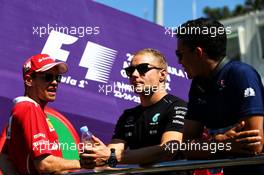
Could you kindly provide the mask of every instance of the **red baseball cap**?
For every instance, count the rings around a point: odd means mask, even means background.
[[[56,62],[54,58],[52,58],[47,54],[38,54],[31,57],[24,63],[23,68],[23,77],[24,79],[26,75],[29,75],[35,72],[43,72],[48,70],[54,67],[57,67],[57,69],[60,75],[61,74],[65,73],[68,71],[68,67],[66,63],[64,62]]]

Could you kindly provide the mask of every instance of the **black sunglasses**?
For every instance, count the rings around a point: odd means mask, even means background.
[[[59,83],[61,82],[62,75],[59,74],[57,75],[52,74],[48,73],[34,73],[36,74],[32,74],[33,79],[35,77],[37,76],[35,75],[41,75],[38,77],[40,77],[46,82],[51,82],[55,80]]]
[[[126,73],[128,77],[131,77],[133,73],[135,70],[136,69],[140,75],[143,75],[147,72],[152,69],[157,69],[161,70],[163,68],[154,67],[156,66],[148,67],[151,66],[149,63],[143,63],[135,66],[130,66],[126,68],[125,69]]]

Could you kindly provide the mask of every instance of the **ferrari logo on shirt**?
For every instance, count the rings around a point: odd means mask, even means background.
[[[52,124],[49,120],[48,118],[46,119],[50,132],[55,131],[55,130]]]

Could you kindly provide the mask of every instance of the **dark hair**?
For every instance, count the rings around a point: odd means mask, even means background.
[[[218,21],[206,18],[199,18],[194,20],[190,20],[183,24],[178,27],[175,32],[178,39],[179,39],[186,45],[191,49],[195,49],[196,47],[200,47],[204,49],[204,50],[208,55],[210,59],[218,60],[225,56],[226,56],[226,45],[227,39],[225,27],[219,22]]]

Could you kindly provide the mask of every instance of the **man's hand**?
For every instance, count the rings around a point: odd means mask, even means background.
[[[84,153],[80,154],[80,164],[81,168],[87,169],[91,169],[95,168],[96,165],[95,160],[96,159],[87,156],[87,153]]]
[[[102,166],[106,165],[108,159],[111,153],[110,148],[109,148],[98,138],[94,136],[92,137],[94,142],[94,143],[93,147],[89,150],[89,153],[84,153],[80,155],[81,161],[84,165],[84,167],[98,166]]]
[[[251,130],[243,131],[244,125],[245,127],[245,122],[243,121],[239,123],[234,127],[222,134],[217,134],[214,139],[218,142],[228,142],[232,144],[231,146],[232,146],[231,152],[235,154],[240,154],[253,155],[257,154],[257,153],[250,151],[255,147],[260,145],[262,140],[262,139],[259,133],[259,130]]]

